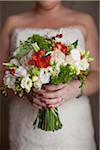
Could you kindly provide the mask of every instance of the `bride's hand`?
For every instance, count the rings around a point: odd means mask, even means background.
[[[75,80],[68,84],[52,85],[46,85],[42,88],[44,89],[39,90],[33,89],[34,94],[35,98],[36,99],[32,102],[34,103],[35,101],[35,105],[42,103],[46,106],[51,107],[57,107],[63,103],[65,101],[67,101],[78,96],[78,94],[79,96],[81,91],[79,87],[80,86],[80,82],[77,80]]]
[[[39,94],[37,94],[31,91],[30,93],[26,93],[25,95],[30,103],[35,107],[39,109],[41,109],[41,108],[46,106],[46,104],[40,99]]]

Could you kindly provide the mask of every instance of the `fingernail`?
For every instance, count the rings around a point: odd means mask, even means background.
[[[41,99],[41,102],[46,103],[44,102],[46,101]]]
[[[41,93],[37,94],[40,96],[43,96],[43,94]]]

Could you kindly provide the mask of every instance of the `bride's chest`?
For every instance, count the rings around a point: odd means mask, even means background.
[[[48,17],[44,18],[38,18],[39,17],[32,19],[32,18],[20,20],[21,21],[17,24],[16,25],[13,29],[13,30],[17,28],[34,28],[32,29],[37,28],[43,28],[41,29],[50,28],[55,29],[60,28],[62,27],[67,28],[71,27],[76,28],[80,30],[81,30],[82,33],[84,37],[85,40],[86,38],[86,36],[87,32],[84,26],[85,25],[79,24],[81,23],[77,20],[79,19],[74,18],[74,20],[72,16],[72,18],[70,17],[61,17],[54,19],[56,18],[46,18]]]

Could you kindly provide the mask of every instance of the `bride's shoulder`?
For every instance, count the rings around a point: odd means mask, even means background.
[[[87,13],[74,10],[73,11],[72,15],[74,19],[73,19],[76,25],[80,27],[82,30],[83,28],[83,30],[85,33],[85,35],[89,33],[90,32],[96,32],[96,24],[94,19],[92,15],[91,17],[91,15]]]
[[[77,19],[82,23],[85,25],[89,24],[94,22],[94,19],[90,14],[81,12],[77,12],[76,15]]]
[[[89,15],[91,14],[80,12],[76,12],[75,14],[75,18],[77,18],[77,22],[84,27],[87,31],[93,29],[91,28],[95,28],[96,27],[94,18],[92,17],[94,16]]]
[[[78,18],[79,22],[84,28],[86,32],[86,35],[90,36],[88,35],[93,36],[97,35],[97,29],[96,24],[94,19],[90,14],[84,13],[78,13],[76,18]]]
[[[14,29],[20,26],[23,26],[23,22],[27,22],[27,20],[25,19],[29,18],[30,14],[30,12],[28,12],[24,13],[26,12],[19,14],[10,16],[7,18],[4,24],[2,31],[7,33],[11,33]]]
[[[95,20],[94,19],[90,14],[83,12],[72,9],[65,9],[66,12],[65,15],[68,14],[70,19],[72,20],[73,24],[81,25],[82,26],[86,28],[86,29],[90,28],[90,24],[91,26],[95,26]],[[67,17],[68,19],[68,16],[64,16]]]

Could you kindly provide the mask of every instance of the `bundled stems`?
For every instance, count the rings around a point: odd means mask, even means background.
[[[38,111],[37,116],[33,124],[34,129],[39,128],[45,131],[53,131],[58,130],[62,128],[62,124],[60,120],[58,112],[58,108],[51,108],[46,107],[42,108],[42,109]]]

